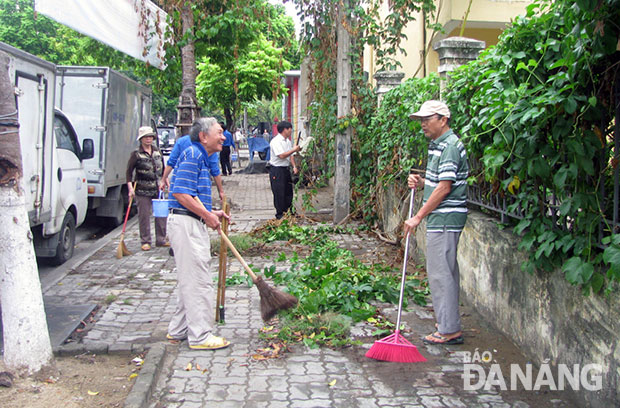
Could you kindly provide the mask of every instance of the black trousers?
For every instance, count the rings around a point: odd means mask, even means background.
[[[230,159],[230,150],[231,152],[230,146],[224,146],[223,145],[222,150],[220,153],[220,162],[222,170],[223,175],[232,174],[232,169]]]
[[[272,192],[274,197],[274,205],[276,209],[276,218],[279,219],[288,211],[292,204],[293,194],[293,189],[291,173],[288,167],[276,167],[272,166],[269,170],[270,183]]]

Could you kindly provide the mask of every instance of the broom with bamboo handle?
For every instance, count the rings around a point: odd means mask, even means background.
[[[261,316],[264,321],[267,321],[276,315],[278,311],[288,309],[295,306],[298,301],[296,297],[271,287],[264,281],[262,277],[256,275],[251,269],[226,235],[218,227],[218,232],[223,240],[251,278],[254,284],[256,285],[260,295],[260,300]],[[198,197],[193,197],[199,205],[206,209]]]
[[[218,280],[216,301],[215,320],[218,322],[225,322],[225,306],[224,308],[225,300],[226,279],[227,269],[227,248],[224,242],[221,240],[219,254],[219,263]],[[226,198],[224,195],[222,206],[222,209],[229,217],[230,213],[230,209]],[[223,218],[221,222],[221,228],[224,233],[227,233],[228,229],[228,218]]]
[[[116,254],[116,259],[120,259],[124,256],[128,256],[132,254],[125,245],[124,240],[125,230],[133,199],[133,196],[131,196],[128,205],[125,217],[122,231],[119,243]],[[132,188],[136,189],[135,188],[136,182],[132,183]]]

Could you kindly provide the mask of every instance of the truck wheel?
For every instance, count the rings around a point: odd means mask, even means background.
[[[54,265],[60,265],[62,264],[72,257],[74,249],[76,232],[75,219],[71,213],[67,213],[64,217],[61,229],[59,232],[59,242],[56,251],[56,255],[52,258],[51,263]]]
[[[115,216],[108,218],[108,225],[115,227],[123,224],[125,216],[126,208],[126,203],[123,196],[122,191],[118,200],[117,206],[117,210]]]

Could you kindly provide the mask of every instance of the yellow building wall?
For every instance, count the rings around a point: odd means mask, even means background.
[[[518,15],[524,15],[527,7],[533,0],[473,0],[463,36],[484,41],[487,47],[496,44],[499,36],[508,23]],[[418,13],[413,21],[403,30],[407,38],[401,45],[406,51],[406,55],[400,53],[395,57],[403,66],[399,70],[405,73],[405,79],[413,77],[423,77],[432,72],[436,72],[439,65],[438,54],[432,48],[432,44],[429,48],[427,59],[423,60],[422,51],[433,35],[432,31],[425,29],[422,14]],[[432,43],[436,42],[445,38],[459,35],[462,21],[470,1],[464,0],[436,0],[436,5],[438,12],[438,17],[436,21],[444,26],[445,34],[436,33]],[[369,80],[374,84],[374,74],[380,69],[377,65],[374,50],[368,47],[364,51],[364,70],[369,73]],[[387,12],[385,5],[382,10],[384,16]]]

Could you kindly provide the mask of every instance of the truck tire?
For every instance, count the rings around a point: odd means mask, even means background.
[[[123,224],[125,216],[127,203],[125,202],[122,190],[118,200],[116,213],[115,216],[107,218],[107,224],[111,226],[116,227]]]
[[[55,255],[51,260],[51,264],[58,266],[62,264],[72,257],[74,249],[76,233],[76,224],[74,216],[70,213],[67,213],[64,218],[61,229],[59,232],[59,240]]]

